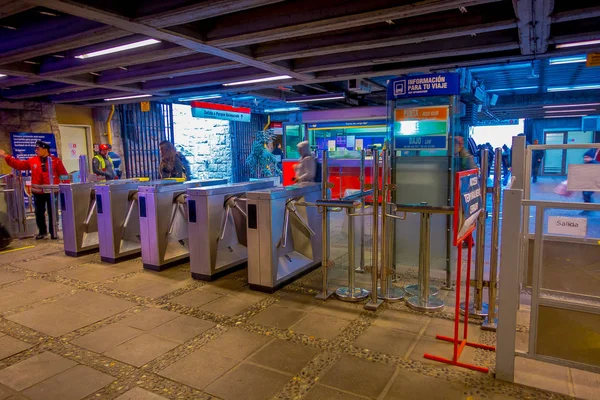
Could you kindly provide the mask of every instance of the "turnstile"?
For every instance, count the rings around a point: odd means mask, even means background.
[[[141,245],[143,268],[158,271],[165,269],[178,262],[187,260],[189,254],[186,197],[186,191],[192,188],[227,184],[227,179],[198,180],[170,185],[160,185],[140,186],[138,192],[138,201]]]
[[[322,256],[321,247],[321,218],[317,207],[304,207],[301,202],[315,202],[321,198],[321,185],[317,183],[304,183],[299,185],[266,189],[247,193],[247,205],[248,267],[248,280],[251,289],[268,292],[273,292],[298,276],[320,265]]]
[[[97,212],[95,190],[96,182],[89,182],[85,183],[81,183],[59,184],[59,193],[65,254],[69,256],[76,257],[86,254],[98,251],[98,235]],[[117,180],[113,181],[103,182],[104,185],[113,185],[137,182],[132,180]]]
[[[95,186],[99,245],[101,260],[105,262],[113,263],[138,256],[141,251],[141,244],[138,199],[138,186],[161,186],[178,184],[176,180],[161,180],[148,182],[129,182],[121,184],[110,185],[100,184]]]
[[[274,186],[274,180],[259,180],[255,181],[203,188],[195,188],[188,190],[188,208],[189,212],[188,225],[191,247],[189,252],[191,273],[193,278],[203,280],[213,280],[229,272],[236,267],[244,265],[248,257],[246,229],[246,205],[245,194],[249,191],[270,188]]]

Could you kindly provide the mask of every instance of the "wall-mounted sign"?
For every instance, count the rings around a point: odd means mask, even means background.
[[[218,104],[196,101],[191,102],[192,110],[192,116],[198,118],[208,118],[233,121],[242,122],[251,122],[251,109],[243,107],[235,107],[227,105]]]
[[[150,110],[150,102],[140,102],[141,112],[149,112]]]
[[[479,120],[475,122],[475,126],[498,126],[503,125],[501,126],[510,125],[518,125],[519,123],[519,119],[508,119],[506,120]]]
[[[373,120],[351,121],[323,122],[321,123],[312,123],[308,124],[308,129],[314,130],[325,129],[331,129],[358,128],[363,127],[386,126],[388,122],[384,119],[381,120]]]
[[[586,66],[589,67],[596,67],[600,66],[600,53],[588,53],[587,55],[586,62]]]
[[[395,110],[394,133],[395,146],[396,150],[443,150],[447,149],[447,139],[449,108],[446,106],[438,106],[434,107],[425,107],[398,109]]]
[[[548,233],[554,234],[565,235],[580,237],[586,237],[587,233],[587,219],[585,218],[564,217],[556,216],[549,216],[548,221]]]
[[[405,76],[389,81],[387,92],[387,96],[388,100],[392,100],[404,98],[438,96],[443,96],[458,95],[460,92],[460,77],[458,73],[438,73],[436,74],[429,74]]]
[[[477,168],[476,169],[456,173],[455,185],[455,206],[453,222],[454,232],[454,245],[456,246],[463,241],[472,233],[475,228],[477,219],[482,210],[482,195],[479,177]]]
[[[50,144],[50,152],[53,156],[57,156],[57,149],[55,137],[52,133],[38,133],[16,132],[10,132],[11,142],[12,154],[16,159],[25,160],[35,156],[35,146],[37,141],[40,140]]]

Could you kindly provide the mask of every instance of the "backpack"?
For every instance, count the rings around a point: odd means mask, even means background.
[[[189,163],[187,159],[184,155],[179,152],[176,153],[178,157],[182,163],[183,169],[183,176],[186,182],[192,179],[191,172],[191,168]]]

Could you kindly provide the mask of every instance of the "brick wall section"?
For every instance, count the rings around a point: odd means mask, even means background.
[[[192,174],[195,179],[217,179],[224,178],[232,182],[232,163],[231,140],[229,121],[195,118],[191,116],[191,106],[173,104],[174,135],[176,148],[185,155],[189,162],[192,170]]]
[[[59,156],[61,145],[59,128],[54,104],[33,102],[12,102],[0,101],[0,147],[9,153],[11,152],[10,137],[10,132],[52,133],[55,135]],[[7,173],[12,170],[4,162],[0,162],[0,173]]]

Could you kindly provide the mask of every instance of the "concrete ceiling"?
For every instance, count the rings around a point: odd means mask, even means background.
[[[0,97],[10,100],[29,100],[86,105],[107,104],[106,98],[151,94],[150,100],[171,101],[199,95],[220,94],[220,99],[212,100],[261,110],[291,106],[284,99],[306,95],[347,92],[347,100],[304,104],[303,108],[332,108],[383,104],[385,79],[402,74],[445,70],[482,65],[533,62],[534,78],[520,77],[521,73],[529,74],[532,68],[502,70],[474,73],[490,89],[518,87],[527,79],[527,86],[539,86],[534,92],[499,92],[498,116],[514,118],[505,97],[529,96],[536,101],[547,95],[544,87],[591,80],[600,83],[600,69],[591,74],[581,65],[548,66],[545,58],[600,50],[600,45],[559,49],[559,44],[600,38],[600,7],[587,0],[369,0],[206,0],[202,1],[182,0],[0,0],[0,75]],[[83,60],[74,56],[141,41],[155,38],[161,43]],[[369,95],[348,92],[347,79],[369,78],[374,88]],[[286,80],[231,86],[222,84],[281,75],[291,76]],[[559,100],[554,92],[548,99]]]

